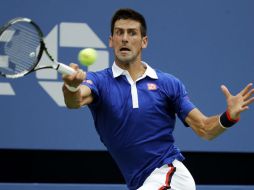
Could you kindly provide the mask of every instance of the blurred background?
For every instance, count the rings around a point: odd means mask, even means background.
[[[132,8],[142,13],[147,20],[149,43],[148,48],[143,51],[143,60],[153,67],[174,75],[183,81],[193,103],[207,115],[222,113],[226,108],[225,98],[219,87],[224,83],[234,95],[249,82],[254,82],[254,1],[250,0],[152,0],[109,0],[105,1],[93,0],[46,0],[42,1],[26,0],[1,0],[0,25],[4,25],[8,20],[17,17],[28,17],[35,21],[43,31],[48,48],[58,61],[68,64],[72,62],[77,63],[77,55],[80,50],[87,47],[96,48],[99,57],[93,65],[88,67],[82,66],[82,70],[97,71],[111,66],[113,62],[113,54],[108,45],[111,17],[117,9],[127,7]],[[61,76],[53,70],[42,70],[20,79],[15,80],[0,78],[0,158],[0,189],[47,189],[52,189],[126,190],[124,181],[117,167],[96,134],[91,114],[87,107],[77,110],[71,110],[66,108],[63,101]],[[254,128],[253,124],[254,106],[252,105],[248,111],[243,113],[240,122],[219,137],[212,141],[205,141],[196,136],[191,129],[187,128],[178,120],[175,132],[176,143],[186,158],[185,163],[193,175],[200,190],[223,189],[254,189],[254,176],[250,174],[254,167]],[[42,62],[49,61],[44,56]]]

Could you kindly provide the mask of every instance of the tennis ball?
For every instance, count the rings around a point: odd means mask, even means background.
[[[84,48],[86,49],[82,49],[79,53],[78,55],[78,59],[80,63],[81,64],[87,66],[91,65],[96,61],[97,57],[97,53],[95,49],[91,48]]]

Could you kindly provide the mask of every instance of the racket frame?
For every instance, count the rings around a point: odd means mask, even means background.
[[[7,78],[18,78],[27,75],[32,72],[42,69],[54,69],[58,71],[63,74],[74,74],[75,72],[73,69],[68,66],[61,63],[55,61],[53,57],[50,55],[44,42],[44,37],[43,33],[38,25],[32,20],[28,18],[20,17],[18,17],[11,20],[2,27],[0,29],[0,37],[4,31],[14,24],[18,22],[25,22],[29,23],[35,28],[38,33],[40,44],[38,54],[36,57],[36,61],[31,68],[31,69],[14,75],[4,74],[0,72],[0,76],[1,75]],[[43,54],[44,51],[48,57],[52,62],[52,65],[40,67],[37,67]]]

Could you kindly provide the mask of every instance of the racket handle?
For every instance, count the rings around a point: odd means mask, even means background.
[[[58,62],[58,66],[57,71],[58,71],[62,74],[67,75],[71,75],[76,73],[76,71],[72,68],[64,64]]]

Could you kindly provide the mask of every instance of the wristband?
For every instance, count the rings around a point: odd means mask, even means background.
[[[67,89],[71,92],[76,92],[80,89],[80,85],[77,87],[69,86],[68,84],[64,84]]]
[[[222,114],[219,119],[219,121],[221,125],[223,128],[227,128],[231,127],[235,124],[240,120],[240,118],[236,119],[233,119],[231,118],[229,113],[228,110]]]

